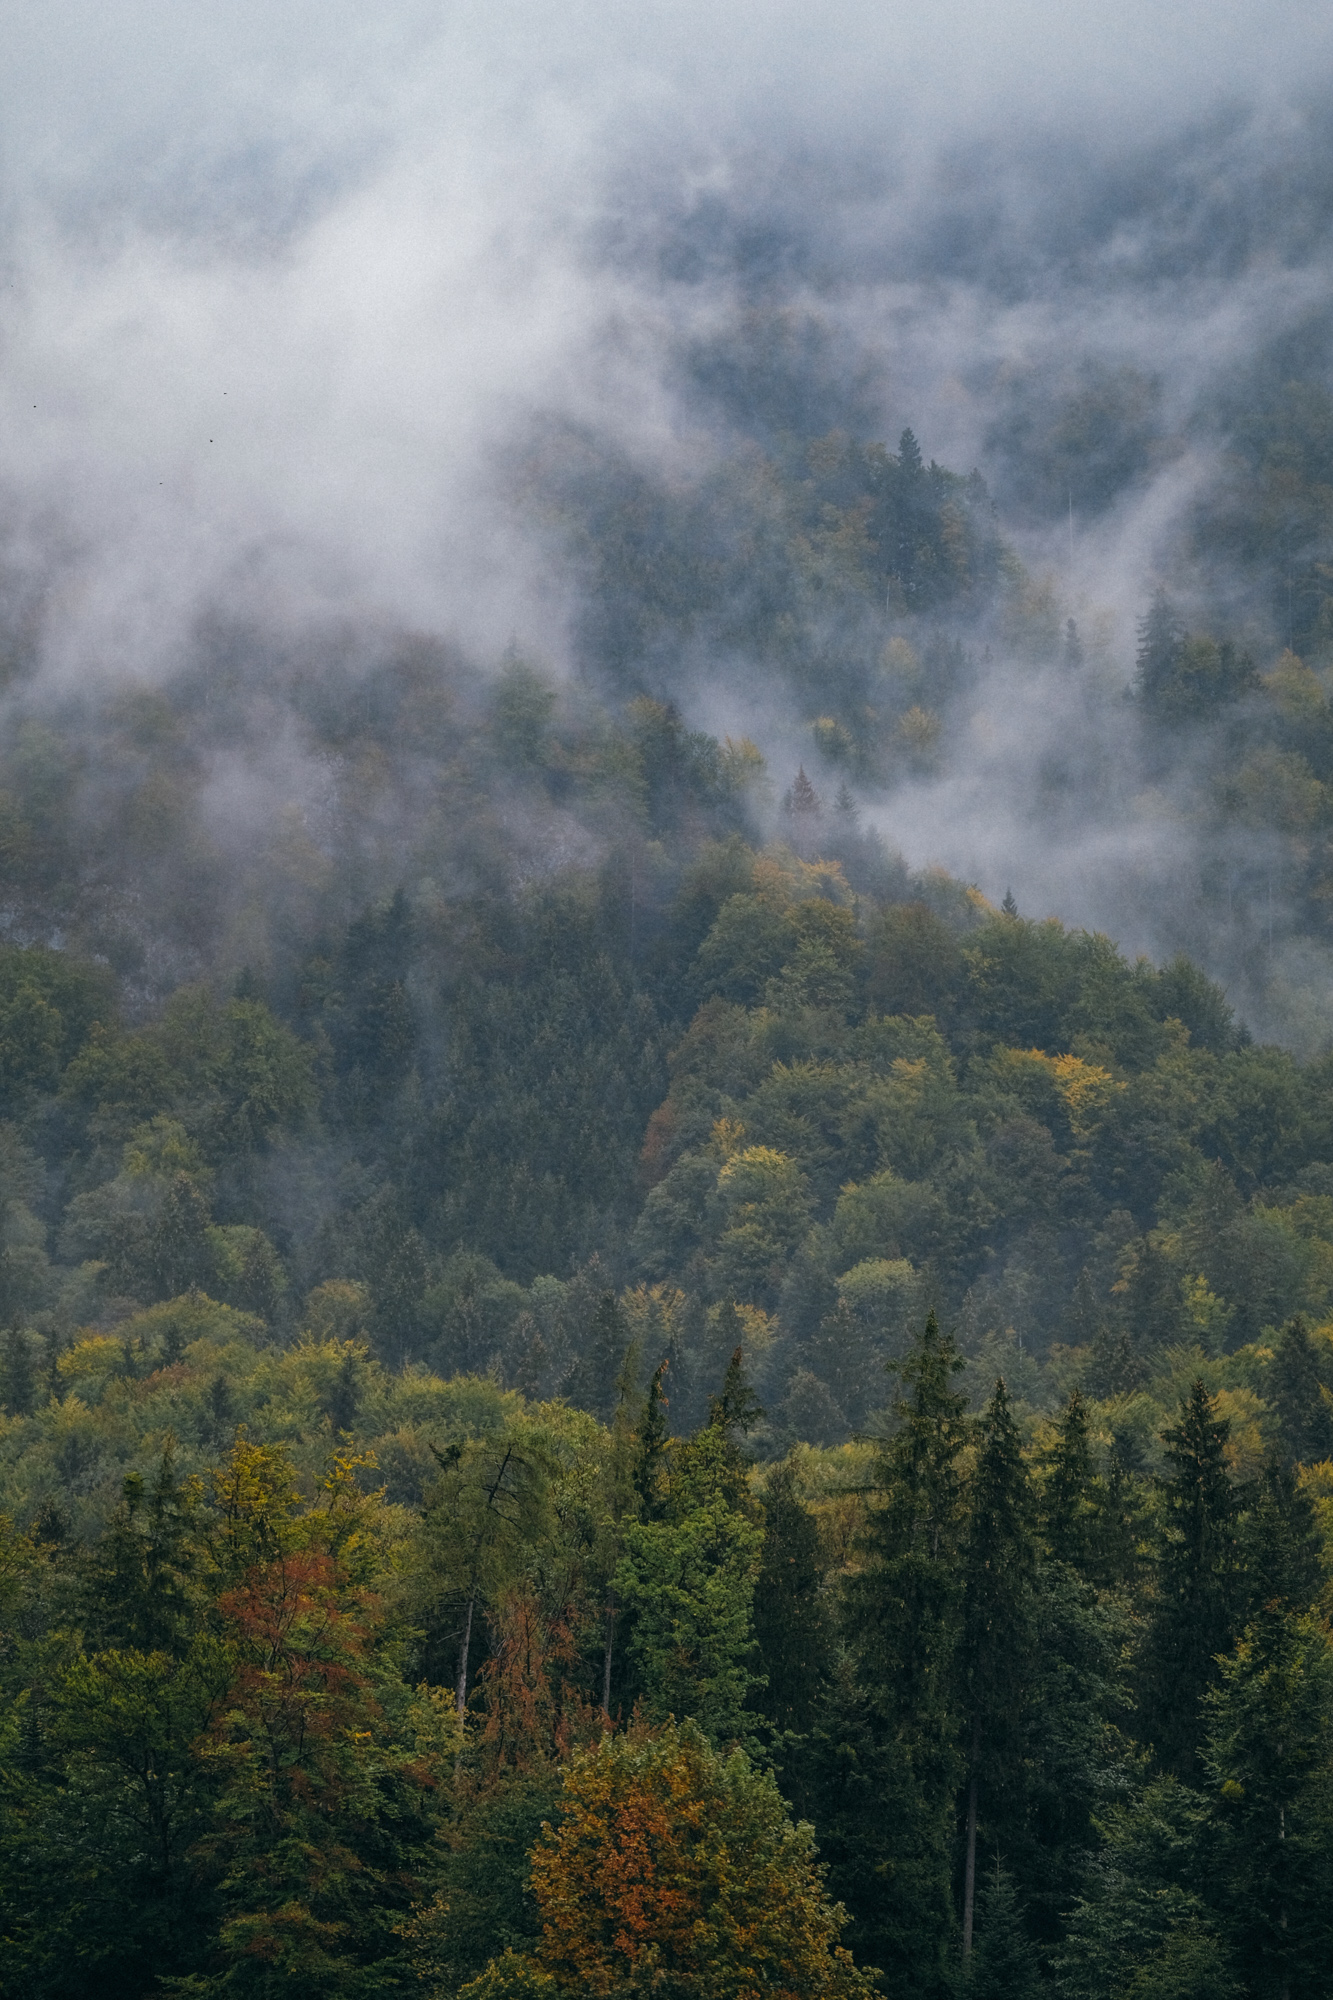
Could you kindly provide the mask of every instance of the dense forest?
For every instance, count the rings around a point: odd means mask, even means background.
[[[284,609],[235,567],[160,657],[59,662],[73,607],[91,617],[78,537],[24,514],[22,473],[0,465],[0,1992],[31,2000],[423,1994],[434,2000],[656,1995],[662,2000],[1316,2000],[1333,1992],[1333,312],[1264,338],[1208,388],[1207,422],[1134,358],[974,369],[955,394],[985,403],[983,470],[939,464],[853,342],[796,219],[744,237],[738,210],[653,211],[652,258],[681,297],[726,262],[736,294],[674,324],[656,361],[690,433],[654,453],[613,423],[550,409],[495,453],[512,520],[562,579],[550,650],[440,636],[449,620]],[[1076,569],[1076,539],[1110,533],[1194,452],[1198,468],[1118,622]],[[1021,857],[1070,879],[1063,922],[995,881],[923,863],[972,814],[982,855],[1001,815]],[[1144,161],[1075,230],[1146,289],[1180,274],[1142,220]],[[1083,853],[1100,843],[1132,936],[1168,942],[1141,955],[1078,914]],[[1149,163],[1184,266],[1192,186],[1228,133]],[[929,271],[962,279],[984,256],[963,230],[934,244]],[[1315,260],[1290,203],[1272,256]]]
[[[563,686],[514,653],[488,674],[419,639],[317,662],[218,630],[175,682],[53,705],[16,652],[2,764],[8,932],[0,957],[3,1717],[0,1978],[12,1993],[623,1993],[1169,1996],[1325,1992],[1333,1866],[1333,1059],[1256,1043],[1215,983],[1183,956],[1159,967],[893,855],[858,802],[900,760],[940,754],[923,694],[970,669],[939,615],[1024,617],[1032,589],[976,485],[922,464],[910,434],[895,453],[834,439],[767,471],[787,604],[751,609],[820,699],[806,765],[774,778],[751,741],[705,735],[615,666],[705,594],[626,553],[634,507],[577,515],[598,668]],[[1224,817],[1264,756],[1321,794],[1318,671],[1185,633],[1162,595],[1145,608],[1132,698],[1146,732],[1206,732]],[[890,633],[838,689],[792,621],[812,591]],[[261,738],[280,741],[291,803],[275,809]]]

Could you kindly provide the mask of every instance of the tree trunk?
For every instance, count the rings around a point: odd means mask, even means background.
[[[475,1597],[475,1588],[468,1601],[459,1654],[456,1684],[456,1706],[460,1721],[464,1718],[466,1705],[468,1677],[468,1662]]]
[[[969,1781],[967,1811],[962,1938],[962,1960],[965,1968],[969,1960],[972,1947],[975,1889],[975,1875],[978,1787],[977,1775],[974,1767]]]

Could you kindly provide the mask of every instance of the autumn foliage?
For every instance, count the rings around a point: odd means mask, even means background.
[[[841,2000],[873,1991],[872,1981],[837,1944],[844,1913],[825,1898],[810,1828],[792,1823],[775,1785],[739,1752],[720,1756],[691,1722],[654,1729],[640,1722],[575,1757],[566,1774],[558,1824],[545,1826],[532,1858],[532,1887],[542,1918],[541,1940],[529,1958],[510,1952],[465,1990],[469,2000],[499,2000],[541,1992],[598,1996],[650,1990],[674,2000]]]

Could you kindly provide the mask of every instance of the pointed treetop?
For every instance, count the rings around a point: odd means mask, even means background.
[[[900,438],[898,456],[901,469],[907,474],[918,475],[923,471],[922,454],[917,440],[910,427],[904,429]]]
[[[816,817],[822,813],[822,804],[802,765],[798,769],[798,774],[784,802],[787,811],[794,817]]]
[[[742,1347],[737,1346],[731,1356],[720,1394],[709,1398],[709,1426],[722,1431],[732,1442],[736,1433],[747,1435],[762,1418],[764,1413],[745,1371]]]
[[[664,1468],[668,1438],[668,1403],[663,1386],[669,1363],[665,1358],[655,1370],[650,1382],[637,1433],[637,1452],[633,1475],[633,1481],[643,1521],[660,1519],[663,1503]]]
[[[1018,907],[1011,888],[1007,888],[1001,906],[1002,914],[1015,919],[1018,915]]]

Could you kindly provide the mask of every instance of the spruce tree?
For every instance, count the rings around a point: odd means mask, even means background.
[[[1219,1914],[1250,1994],[1295,1996],[1329,1991],[1329,1911],[1333,1901],[1333,1657],[1317,1618],[1267,1607],[1224,1661],[1204,1700],[1209,1735],[1204,1760],[1213,1795],[1213,1862]]]
[[[1301,1614],[1316,1602],[1322,1585],[1321,1543],[1311,1500],[1292,1467],[1272,1456],[1265,1463],[1260,1478],[1249,1485],[1238,1531],[1238,1552],[1247,1618],[1275,1608]]]
[[[605,1421],[611,1417],[617,1402],[617,1384],[630,1342],[630,1332],[624,1313],[615,1295],[607,1290],[599,1297],[587,1335],[583,1353],[569,1384],[568,1393],[572,1401]]]
[[[10,1416],[25,1417],[33,1415],[37,1401],[37,1380],[33,1362],[29,1336],[19,1328],[11,1327],[4,1334],[3,1349],[0,1353],[0,1407]]]
[[[181,1479],[176,1469],[174,1439],[166,1438],[151,1486],[136,1472],[124,1477],[122,1501],[93,1555],[87,1577],[87,1622],[102,1644],[179,1655],[186,1653],[197,1633],[201,1594],[200,1574],[204,1558],[201,1513],[202,1493],[198,1478]]]
[[[1086,1404],[1076,1388],[1056,1420],[1055,1439],[1045,1455],[1042,1495],[1042,1528],[1052,1557],[1087,1575],[1092,1567],[1098,1512],[1095,1474]]]
[[[1163,587],[1158,586],[1148,612],[1140,625],[1137,658],[1137,676],[1140,695],[1147,705],[1159,705],[1168,692],[1179,661],[1185,633]]]
[[[1308,1465],[1333,1456],[1333,1411],[1325,1390],[1325,1375],[1303,1319],[1297,1316],[1283,1325],[1268,1373],[1268,1394],[1279,1421],[1285,1450],[1292,1460]]]
[[[666,1458],[668,1443],[668,1402],[663,1390],[669,1363],[664,1359],[655,1370],[651,1379],[637,1433],[633,1480],[640,1519],[647,1522],[661,1520],[665,1507]]]
[[[976,1947],[968,1961],[963,1991],[966,2000],[1039,2000],[1044,1990],[1035,1949],[1023,1926],[1022,1915],[1011,1877],[998,1861],[993,1872],[989,1871],[980,1891]]]
[[[962,1772],[954,1697],[964,1606],[962,1558],[966,1520],[963,1453],[973,1429],[953,1380],[964,1365],[955,1345],[933,1314],[899,1369],[903,1389],[892,1404],[896,1428],[880,1451],[860,1570],[847,1583],[845,1616],[849,1645],[857,1667],[861,1693],[848,1708],[849,1743],[861,1777],[855,1790],[844,1788],[833,1840],[833,1880],[859,1920],[857,1939],[862,1955],[883,1968],[895,1991],[923,1999],[947,1993],[955,1924],[950,1876],[955,1797]]]
[[[763,1490],[764,1542],[755,1602],[755,1633],[765,1685],[758,1702],[776,1730],[787,1737],[808,1735],[820,1708],[832,1670],[832,1628],[824,1593],[825,1569],[816,1522],[798,1495],[794,1465],[788,1460],[772,1471]]]
[[[1242,1585],[1236,1539],[1237,1505],[1224,1460],[1230,1422],[1218,1414],[1202,1381],[1196,1380],[1182,1403],[1179,1421],[1161,1433],[1171,1473],[1159,1486],[1162,1514],[1153,1606],[1145,1649],[1141,1705],[1143,1725],[1160,1767],[1187,1782],[1198,1782],[1202,1695],[1216,1675],[1215,1660],[1234,1640]]]
[[[982,1803],[998,1820],[1021,1811],[1024,1713],[1032,1675],[1036,1558],[1030,1485],[1004,1382],[999,1380],[981,1421],[981,1446],[969,1494],[969,1516],[964,1558],[964,1607],[958,1663],[958,1707],[964,1735],[966,1767],[962,1950],[965,1964],[971,1953],[978,1816]]]

